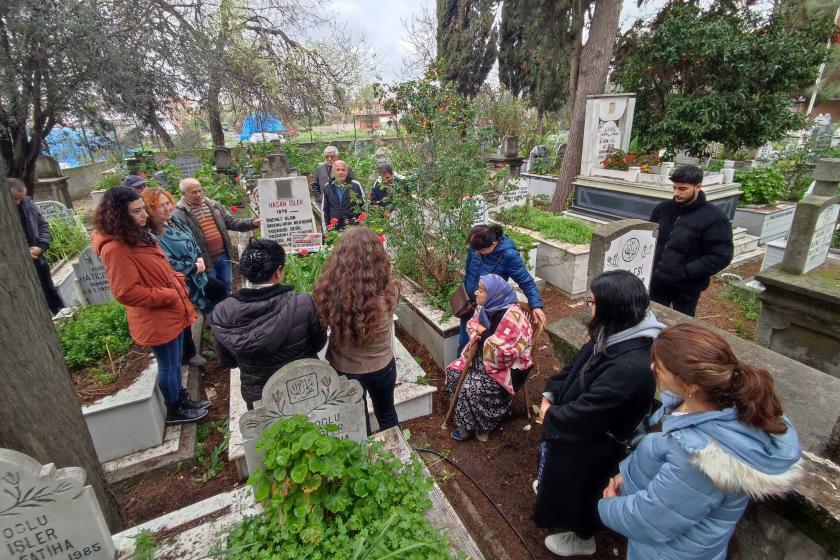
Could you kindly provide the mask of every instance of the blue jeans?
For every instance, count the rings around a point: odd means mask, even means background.
[[[167,408],[173,408],[179,401],[181,388],[181,361],[184,343],[185,332],[181,332],[176,338],[169,342],[161,345],[151,347],[157,362],[158,371],[157,378],[157,385],[163,396]]]
[[[206,271],[208,275],[213,277],[224,284],[228,293],[230,293],[232,289],[232,270],[230,258],[227,254],[223,254],[212,262],[212,267],[207,267]]]
[[[397,377],[395,359],[392,359],[390,363],[380,370],[365,374],[344,374],[347,378],[359,381],[363,388],[366,402],[368,394],[371,399],[375,416],[379,425],[379,430],[383,431],[398,424],[398,418],[394,401],[394,391]],[[371,433],[368,415],[365,411],[365,416],[368,434]]]

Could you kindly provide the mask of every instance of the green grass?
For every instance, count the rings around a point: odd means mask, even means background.
[[[86,306],[77,309],[72,319],[57,329],[57,333],[68,368],[83,368],[114,360],[125,354],[132,345],[132,339],[129,332],[125,308],[116,301],[107,304]]]
[[[49,265],[53,266],[63,259],[70,259],[80,254],[82,250],[90,244],[90,240],[86,232],[80,228],[74,220],[59,218],[50,218],[48,222],[52,240],[45,256]]]
[[[756,321],[761,312],[761,304],[757,295],[750,291],[730,285],[723,293],[723,297],[735,303],[744,313],[746,320],[751,321]]]
[[[197,464],[205,470],[199,480],[202,482],[206,482],[218,476],[224,469],[226,465],[226,461],[223,456],[227,452],[230,434],[228,426],[228,418],[226,416],[218,420],[211,422],[205,422],[198,425],[197,430],[195,452],[195,457]],[[209,437],[216,431],[224,435],[221,443],[211,449],[207,449]]]
[[[545,238],[573,244],[586,244],[591,242],[592,232],[592,227],[580,220],[564,217],[542,210],[527,206],[517,206],[497,213],[494,217],[500,222],[517,227],[521,227],[537,231],[542,234]]]

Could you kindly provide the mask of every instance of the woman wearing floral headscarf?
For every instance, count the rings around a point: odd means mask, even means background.
[[[490,432],[497,427],[502,416],[510,407],[513,393],[524,381],[533,363],[531,356],[533,329],[526,313],[520,306],[514,289],[499,275],[489,274],[480,277],[479,286],[475,293],[477,306],[474,315],[467,324],[468,342],[458,359],[451,363],[446,370],[447,389],[457,400],[454,412],[456,427],[451,436],[460,441],[470,438],[474,433],[479,441],[487,441]],[[464,376],[459,394],[455,395],[460,379]]]

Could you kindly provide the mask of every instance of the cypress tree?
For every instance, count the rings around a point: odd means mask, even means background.
[[[437,0],[437,21],[438,25],[437,42],[438,61],[442,63],[445,79],[456,82],[459,93],[467,97],[475,96],[484,82],[497,56],[497,47],[498,31],[494,24],[494,9],[498,0]]]

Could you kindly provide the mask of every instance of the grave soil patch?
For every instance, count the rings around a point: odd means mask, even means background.
[[[537,559],[556,559],[542,544],[549,531],[536,528],[530,519],[534,502],[531,482],[536,476],[537,449],[540,440],[541,426],[535,422],[532,410],[530,424],[526,418],[525,400],[521,394],[515,395],[511,410],[485,444],[474,439],[459,443],[449,436],[452,426],[443,431],[441,425],[449,405],[448,395],[444,390],[444,372],[436,366],[426,350],[399,328],[398,337],[412,355],[419,357],[429,380],[439,390],[434,394],[433,415],[402,423],[412,433],[409,442],[415,448],[429,448],[444,454],[454,461],[482,487],[523,536]],[[465,476],[450,465],[430,454],[419,452],[488,560],[528,560],[530,556],[496,510]],[[529,405],[539,404],[546,379],[560,370],[561,364],[555,357],[548,337],[544,332],[535,343],[535,367],[527,383],[525,392]],[[580,312],[583,300],[570,301],[549,285],[543,293],[546,314],[549,322]],[[598,550],[592,559],[623,558],[627,547],[622,538],[609,532],[597,535]]]
[[[208,456],[216,446],[225,445],[221,456],[223,463],[217,476],[206,481],[202,481],[208,470],[208,466],[198,464],[194,461],[181,465],[172,472],[158,472],[142,479],[132,486],[115,488],[114,492],[123,509],[126,526],[133,526],[221,493],[226,492],[240,485],[234,464],[227,462],[227,445],[224,441],[224,435],[214,428],[203,441]],[[220,424],[225,427],[229,410],[229,369],[220,367],[215,357],[202,367],[202,386],[205,394],[194,398],[209,398],[212,403],[209,413],[199,424]]]
[[[148,348],[133,344],[125,355],[116,359],[115,364],[118,376],[113,382],[105,384],[98,382],[92,374],[95,369],[100,371],[104,368],[110,372],[110,364],[107,359],[100,365],[70,372],[74,388],[82,406],[88,406],[97,402],[103,398],[115,394],[120,390],[130,386],[153,361],[152,351]]]
[[[733,333],[746,340],[755,341],[757,320],[748,319],[745,310],[735,302],[724,297],[729,287],[729,283],[718,275],[712,278],[709,288],[701,294],[696,313],[696,318],[710,323],[719,328]],[[760,270],[761,260],[757,260],[745,264],[737,268],[727,271],[727,273],[735,274],[745,279],[753,277]]]

